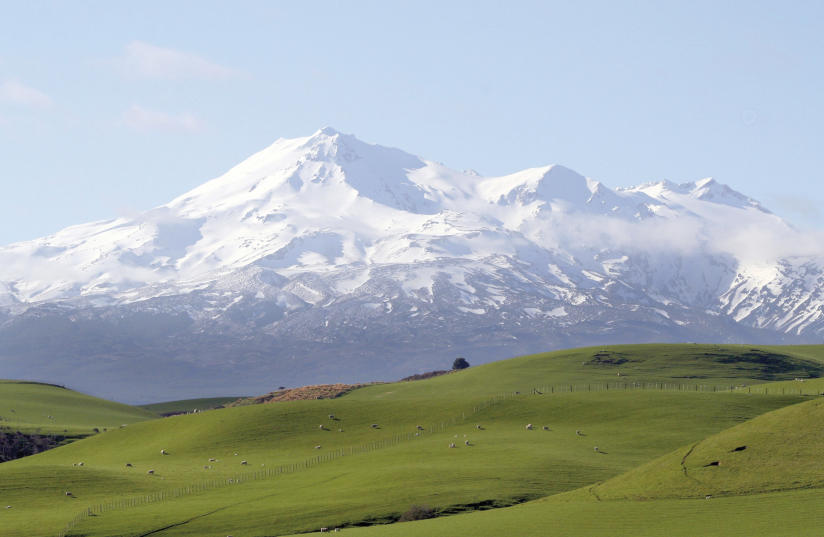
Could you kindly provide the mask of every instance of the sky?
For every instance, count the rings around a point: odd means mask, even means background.
[[[665,179],[683,183],[710,176],[757,200],[801,229],[824,230],[824,134],[824,2],[589,2],[391,1],[167,2],[23,2],[0,0],[0,245],[41,237],[70,225],[128,215],[155,207],[218,175],[281,137],[307,136],[326,125],[369,142],[396,147],[457,169],[473,168],[484,175],[500,175],[552,163],[562,164],[614,188]]]

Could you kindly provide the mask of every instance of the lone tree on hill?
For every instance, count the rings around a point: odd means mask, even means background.
[[[461,357],[459,357],[454,360],[452,367],[453,370],[461,370],[470,367],[470,365],[465,358]]]

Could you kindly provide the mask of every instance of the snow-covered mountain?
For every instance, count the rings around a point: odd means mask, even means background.
[[[682,184],[662,182],[615,190],[561,166],[544,166],[496,178],[463,172],[325,128],[306,138],[281,139],[220,176],[162,206],[136,216],[70,227],[50,236],[0,248],[0,377],[17,376],[67,382],[97,393],[134,401],[218,393],[252,393],[294,383],[391,378],[446,365],[458,354],[477,362],[515,354],[590,343],[642,341],[820,341],[824,330],[824,259],[817,245],[755,201],[711,179]]]

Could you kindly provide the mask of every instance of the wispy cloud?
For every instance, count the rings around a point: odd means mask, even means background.
[[[53,103],[52,99],[45,93],[39,90],[24,84],[16,80],[6,80],[0,84],[0,101],[37,108],[49,108]]]
[[[179,79],[200,78],[198,79],[222,79],[234,77],[239,74],[236,70],[220,65],[195,54],[174,49],[161,47],[140,41],[133,41],[126,46],[125,55],[117,62],[126,75],[146,78]]]
[[[183,132],[194,133],[206,131],[206,125],[204,121],[194,115],[186,113],[177,115],[170,114],[150,109],[137,105],[133,105],[122,114],[122,123],[133,129],[140,131]]]
[[[757,211],[745,211],[719,207],[718,211],[725,211],[729,218],[712,221],[689,215],[667,218],[656,217],[639,221],[625,220],[607,216],[575,214],[550,217],[547,222],[548,226],[542,230],[548,242],[572,251],[576,248],[603,248],[606,244],[618,250],[648,252],[672,252],[689,256],[703,251],[730,256],[742,262],[769,263],[788,258],[824,257],[824,232],[797,230],[776,216],[769,216]]]

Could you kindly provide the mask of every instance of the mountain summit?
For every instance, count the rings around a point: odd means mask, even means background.
[[[815,251],[792,251],[793,228],[755,201],[711,179],[682,184],[661,182],[614,190],[561,165],[533,168],[495,178],[460,172],[396,149],[369,144],[327,126],[308,137],[278,140],[219,177],[139,216],[74,226],[47,237],[0,248],[0,365],[4,375],[62,381],[96,393],[131,400],[261,391],[296,383],[393,378],[444,365],[455,353],[474,357],[473,362],[577,344],[638,341],[818,341],[824,331],[822,259]],[[153,364],[164,369],[163,378],[145,377]]]

